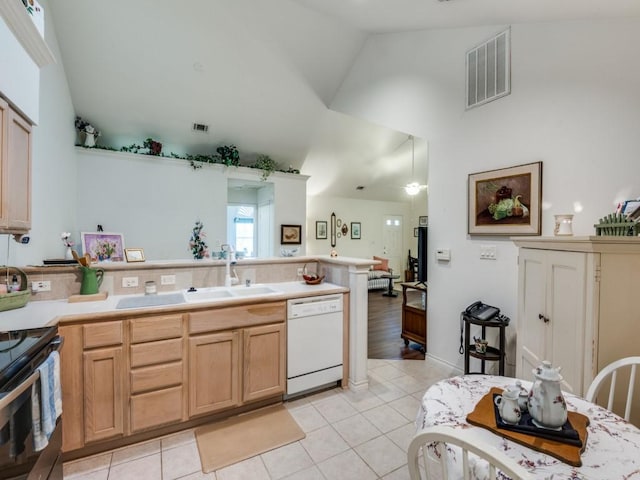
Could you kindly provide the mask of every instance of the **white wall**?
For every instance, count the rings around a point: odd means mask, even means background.
[[[50,16],[50,11],[46,1],[40,1],[45,12],[45,40],[57,59],[57,63],[43,68],[40,73],[39,125],[33,129],[32,173],[32,228],[30,232],[31,241],[27,246],[9,240],[9,256],[6,260],[5,248],[0,249],[0,262],[18,266],[32,264],[41,264],[44,258],[63,258],[65,250],[60,238],[61,232],[72,231],[75,225],[76,210],[76,163],[74,147],[75,135],[74,120],[75,116],[55,34],[55,29]]]
[[[97,224],[102,225],[105,231],[123,233],[126,247],[142,247],[148,260],[192,258],[188,243],[196,220],[203,221],[207,245],[212,250],[218,241],[226,244],[226,210],[228,199],[227,181],[230,177],[256,181],[260,178],[262,170],[211,165],[195,170],[191,168],[188,161],[159,157],[79,148],[77,152],[78,162],[78,200],[77,233],[84,231],[95,231]],[[306,213],[305,202],[287,202],[287,198],[306,198],[306,176],[275,173],[268,178],[274,184],[275,224],[304,224]],[[270,255],[278,255],[279,250]],[[279,229],[277,242],[279,246]]]
[[[507,237],[468,237],[467,232],[467,181],[469,173],[539,161],[543,161],[543,194],[542,235],[552,235],[554,214],[575,212],[574,233],[592,236],[597,219],[613,211],[618,200],[640,196],[638,151],[640,143],[637,127],[640,123],[640,64],[634,60],[640,39],[640,20],[512,25],[512,94],[488,105],[464,111],[464,69],[465,51],[503,29],[504,26],[428,31],[391,35],[380,35],[370,38],[331,107],[403,131],[413,131],[430,142],[429,187],[429,238],[428,353],[462,368],[463,358],[458,353],[460,311],[477,298],[498,306],[512,318],[511,336],[515,331],[517,276],[517,250]],[[497,261],[479,260],[479,247],[485,244],[497,245]],[[433,253],[436,248],[451,248],[452,258],[450,263],[436,263]],[[508,363],[514,364],[513,350],[508,351]]]
[[[412,210],[410,203],[387,202],[351,199],[339,197],[315,196],[307,199],[307,230],[309,234],[307,240],[307,253],[312,254],[329,254],[332,249],[330,242],[330,221],[331,213],[335,211],[336,217],[347,224],[349,232],[345,237],[337,238],[335,248],[339,256],[343,256],[359,258],[371,258],[375,255],[384,257],[382,237],[383,227],[383,217],[389,215],[397,215],[402,216],[405,225],[403,247],[399,257],[403,263],[399,265],[390,265],[397,272],[401,272],[405,269],[407,250],[411,249],[414,257],[417,253],[417,239],[413,238],[413,227],[418,225],[418,220]],[[315,235],[316,221],[326,221],[328,228],[328,239],[316,240]],[[351,222],[361,222],[361,240],[351,239]]]

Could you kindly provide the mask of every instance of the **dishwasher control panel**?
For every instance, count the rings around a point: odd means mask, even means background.
[[[287,305],[289,319],[313,316],[339,312],[343,311],[343,297],[341,293],[337,295],[327,295],[288,300]]]

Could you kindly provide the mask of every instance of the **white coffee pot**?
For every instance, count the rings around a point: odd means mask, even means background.
[[[532,418],[535,425],[546,428],[561,428],[567,420],[567,406],[561,390],[561,382],[563,378],[560,374],[561,367],[552,368],[550,361],[543,361],[541,365],[532,370],[535,380],[529,393],[528,402],[528,411]]]

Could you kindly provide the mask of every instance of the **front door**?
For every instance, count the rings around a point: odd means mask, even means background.
[[[389,259],[389,266],[393,269],[394,273],[400,275],[404,269],[402,264],[403,252],[403,217],[399,215],[389,215],[383,217],[383,249],[382,256]]]

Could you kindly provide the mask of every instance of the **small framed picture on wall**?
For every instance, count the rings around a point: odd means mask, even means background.
[[[281,225],[281,244],[294,244],[301,245],[301,225]]]
[[[359,222],[351,222],[351,239],[361,239],[361,223]]]
[[[417,238],[419,235],[419,229],[418,227],[414,227],[414,229],[413,236]]]
[[[316,221],[316,239],[326,239],[328,238],[327,233],[327,221]]]
[[[419,216],[419,226],[428,226],[428,216]]]

